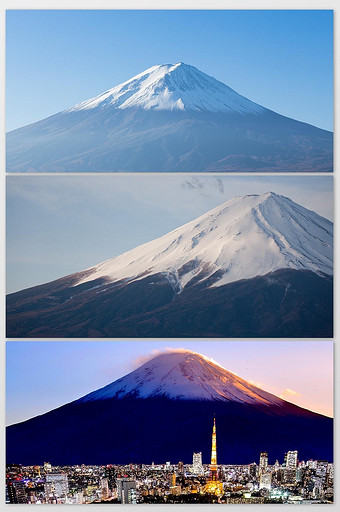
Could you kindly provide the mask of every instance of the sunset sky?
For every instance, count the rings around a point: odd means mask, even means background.
[[[328,416],[333,416],[333,342],[297,341],[290,342],[284,341],[174,341],[113,341],[27,342],[7,342],[7,369],[6,373],[7,385],[7,424],[12,424],[51,410],[106,385],[127,374],[161,351],[171,348],[183,348],[204,354],[251,383],[300,406]]]

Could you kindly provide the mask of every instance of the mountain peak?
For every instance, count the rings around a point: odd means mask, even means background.
[[[96,97],[85,101],[66,111],[68,112],[101,108],[121,109],[134,108],[145,110],[178,110],[224,112],[235,112],[243,114],[259,114],[267,110],[262,107],[240,95],[228,86],[194,67],[179,61],[177,64],[165,64],[152,66],[139,74]]]
[[[285,197],[272,192],[268,192],[264,194],[235,197],[201,216],[161,237],[87,270],[86,275],[82,274],[76,285],[99,278],[104,278],[106,282],[138,280],[147,274],[161,273],[168,278],[176,293],[180,293],[193,279],[195,283],[209,279],[209,286],[219,286],[243,279],[262,276],[280,269],[308,270],[320,274],[333,275],[333,226],[331,222]]]
[[[110,384],[81,398],[80,402],[114,398],[119,399],[130,397],[141,399],[163,397],[180,400],[227,401],[251,404],[268,405],[272,404],[281,405],[284,401],[273,395],[256,387],[223,367],[208,357],[198,353],[183,349],[177,349],[159,353],[134,371]]]

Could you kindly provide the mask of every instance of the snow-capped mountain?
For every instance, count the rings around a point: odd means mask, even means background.
[[[176,464],[180,460],[190,464],[193,451],[202,451],[204,463],[210,461],[212,420],[216,415],[217,431],[217,450],[220,463],[247,464],[258,459],[260,452],[266,449],[269,453],[270,458],[283,460],[284,453],[293,448],[298,450],[300,457],[332,460],[332,419],[298,407],[256,387],[226,370],[205,356],[189,351],[182,350],[175,352],[162,353],[124,377],[104,388],[49,412],[7,428],[7,462],[28,465],[41,464],[45,459],[56,465],[93,464],[163,463],[168,460]]]
[[[253,404],[268,405],[272,404],[284,406],[285,402],[279,398],[253,385],[217,364],[206,356],[187,350],[174,350],[156,356],[129,374],[106,386],[83,397],[80,401],[104,400],[113,398],[118,399],[132,397],[142,399],[156,397],[163,397],[180,400],[219,400]]]
[[[333,167],[332,133],[280,115],[242,96],[226,85],[192,66],[182,63],[154,66],[128,80],[97,96],[33,124],[9,132],[7,136],[7,172],[30,172],[145,171],[156,172],[167,171],[240,171],[288,171],[331,172]]]
[[[137,279],[160,272],[167,277],[178,293],[194,278],[196,282],[209,279],[213,286],[221,286],[242,279],[247,279],[285,268],[309,270],[318,273],[333,274],[333,226],[330,221],[282,196],[269,192],[261,195],[251,195],[234,198],[192,221],[157,239],[87,270],[86,275],[74,286],[99,278],[104,278],[106,282]]]
[[[145,110],[185,110],[219,112],[235,112],[243,114],[262,114],[266,109],[242,96],[226,85],[192,66],[181,63],[154,66],[137,75],[129,80],[107,91],[96,97],[83,102],[65,111],[70,112],[92,109],[117,108],[115,109],[138,108]]]
[[[162,237],[147,243],[103,263],[49,283],[11,294],[7,298],[7,337],[207,337],[331,337],[333,329],[333,227],[330,221],[282,196],[272,193],[235,198]]]

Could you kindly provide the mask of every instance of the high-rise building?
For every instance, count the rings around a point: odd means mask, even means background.
[[[46,475],[45,492],[46,498],[52,497],[55,498],[66,498],[69,490],[68,485],[68,478],[67,474],[59,473],[61,474],[55,473],[48,473]]]
[[[328,461],[320,460],[318,460],[317,463],[316,471],[315,472],[316,476],[322,478],[322,479],[326,479],[327,472],[328,468]]]
[[[107,499],[109,496],[109,492],[108,479],[106,478],[102,478],[100,482],[101,488],[101,499]]]
[[[211,480],[217,480],[217,455],[216,434],[216,425],[215,416],[214,419],[213,429],[212,438],[212,446],[211,457],[210,472],[210,476]]]
[[[108,482],[109,489],[112,491],[116,486],[116,472],[115,468],[111,465],[109,465],[105,467],[105,478],[107,478]]]
[[[288,451],[287,454],[286,461],[286,465],[287,469],[292,470],[296,470],[298,461],[298,451]]]
[[[12,482],[10,482],[6,487],[6,502],[9,503],[16,503],[16,500],[15,489]],[[7,500],[8,498],[8,502]]]
[[[313,496],[315,499],[319,499],[323,493],[322,484],[320,480],[316,480],[314,484],[313,492]]]
[[[334,465],[333,463],[329,463],[328,466],[328,478],[329,480],[333,480],[334,478]]]
[[[15,481],[17,482],[9,483],[7,486],[7,491],[9,503],[20,504],[27,504],[28,502],[28,498],[26,492],[26,487],[24,483],[20,481]]]
[[[308,460],[306,464],[307,464],[307,466],[310,470],[315,469],[316,469],[317,465],[317,461],[312,460]]]
[[[178,472],[179,474],[183,474],[184,472],[184,465],[183,461],[180,461],[178,464]]]
[[[217,471],[218,470],[217,463],[217,453],[216,430],[216,422],[214,417],[213,429],[212,436],[212,448],[211,455],[210,474],[210,478],[204,487],[203,492],[207,494],[214,494],[217,496],[221,496],[223,493],[223,484],[218,480],[218,476]]]
[[[256,463],[254,462],[249,465],[249,474],[252,479],[256,479],[258,470],[258,467]]]
[[[297,476],[298,456],[298,452],[296,451],[288,451],[286,455],[285,456],[285,460],[284,479],[287,484],[292,484],[293,486],[296,482]]]
[[[260,476],[260,480],[259,487],[261,489],[265,489],[270,490],[271,488],[271,484],[272,476],[271,472],[267,470],[266,472],[262,472]]]
[[[259,474],[266,473],[268,465],[268,453],[266,452],[262,452],[260,453],[259,468]]]
[[[14,503],[12,502],[11,501],[10,492],[10,488],[11,486],[11,491],[13,491],[13,487],[12,483],[6,485],[6,492],[5,503],[7,504]]]
[[[204,470],[202,462],[202,452],[195,452],[193,453],[193,457],[192,472],[196,475],[202,475],[204,474]]]
[[[130,504],[137,504],[137,492],[135,487],[133,487],[128,490],[128,499],[127,503]]]
[[[136,504],[137,502],[136,485],[136,481],[128,478],[117,478],[117,496],[118,500],[123,504]]]
[[[296,470],[296,482],[302,482],[305,474],[306,472],[305,467],[302,465],[298,465],[298,466]]]

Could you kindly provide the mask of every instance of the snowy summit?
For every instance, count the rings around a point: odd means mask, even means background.
[[[320,274],[333,275],[333,223],[283,196],[269,192],[261,195],[250,195],[234,198],[192,221],[159,238],[138,247],[112,259],[88,269],[74,286],[99,278],[105,278],[105,282],[112,282],[121,280],[132,281],[152,274],[161,273],[166,276],[178,294],[193,279],[197,282],[209,279],[209,286],[220,286],[236,281],[265,275],[280,269],[308,270]]]
[[[119,399],[127,397],[138,398],[166,397],[171,399],[188,400],[211,400],[240,402],[249,404],[276,405],[283,405],[285,401],[251,384],[224,368],[205,356],[188,350],[179,349],[160,354],[127,375],[108,385],[81,398],[80,402],[115,398]]]
[[[170,64],[153,66],[123,83],[118,85],[96,97],[85,101],[67,110],[69,112],[92,109],[112,108],[117,109],[137,108],[145,110],[185,110],[219,112],[235,112],[243,114],[256,114],[263,113],[266,109],[242,96],[223,83],[192,66],[182,63],[178,63],[174,65]]]

